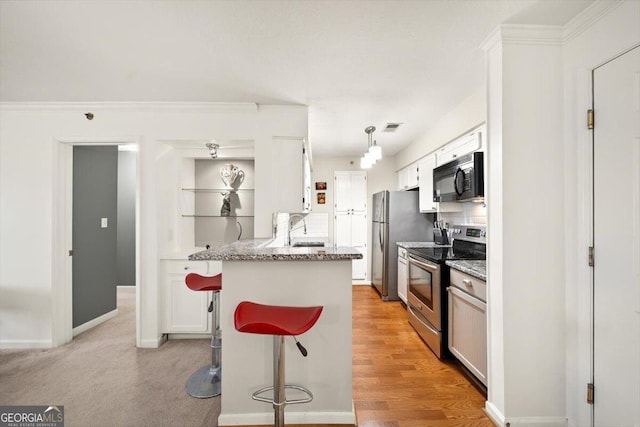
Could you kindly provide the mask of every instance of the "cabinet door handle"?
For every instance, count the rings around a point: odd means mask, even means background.
[[[190,267],[186,266],[185,265],[184,270],[188,270],[189,268]]]
[[[473,286],[472,281],[467,279],[463,279],[463,281],[462,281],[465,286],[469,287]]]

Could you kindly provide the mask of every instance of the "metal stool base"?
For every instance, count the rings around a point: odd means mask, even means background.
[[[257,391],[252,394],[252,399],[254,400],[272,404],[275,407],[280,406],[284,406],[290,404],[298,404],[311,402],[313,399],[313,394],[307,389],[301,386],[293,385],[284,385],[285,389],[294,389],[305,393],[308,397],[300,399],[294,399],[290,400],[286,399],[281,403],[277,403],[273,398],[269,399],[259,395],[266,392],[274,390],[274,386],[265,387]]]
[[[221,394],[221,369],[215,369],[210,365],[206,365],[193,373],[186,383],[186,391],[190,396],[203,399],[218,396]]]

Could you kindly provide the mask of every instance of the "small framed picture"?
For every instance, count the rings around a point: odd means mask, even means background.
[[[326,190],[327,188],[327,183],[325,182],[317,182],[316,181],[315,186],[316,191],[321,190]]]
[[[326,200],[324,191],[319,193],[317,193],[317,203],[320,204],[325,204]]]

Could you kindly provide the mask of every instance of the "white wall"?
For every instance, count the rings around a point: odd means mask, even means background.
[[[215,138],[222,141],[236,139],[255,140],[256,172],[256,235],[270,236],[271,212],[279,210],[268,195],[273,191],[272,172],[266,159],[271,159],[273,136],[297,137],[304,138],[307,134],[307,108],[299,106],[274,106],[198,104],[2,104],[0,110],[0,191],[2,195],[0,204],[0,347],[50,347],[55,340],[52,333],[53,291],[65,280],[52,261],[60,256],[52,250],[58,244],[52,237],[58,233],[55,208],[59,194],[55,178],[64,171],[58,170],[58,138],[74,138],[107,141],[134,137],[140,141],[140,227],[141,343],[145,346],[156,346],[159,336],[158,253],[179,249],[182,224],[174,197],[167,197],[164,186],[175,179],[179,181],[178,167],[163,168],[157,160],[162,157],[166,146],[156,142],[163,139],[202,139]],[[89,122],[83,114],[88,111],[94,112],[95,118]]]
[[[506,420],[514,425],[539,422],[543,419],[561,424],[565,412],[564,361],[557,355],[564,354],[564,246],[562,236],[564,229],[564,192],[561,185],[564,175],[562,125],[561,47],[559,41],[540,42],[539,35],[526,33],[527,28],[503,28],[499,31],[494,49],[499,49],[500,55],[489,55],[489,81],[499,87],[489,86],[490,95],[495,89],[502,94],[500,98],[490,96],[488,121],[491,130],[500,127],[501,138],[489,134],[487,151],[490,161],[489,166],[503,172],[489,171],[488,195],[489,217],[488,261],[492,291],[487,304],[502,311],[502,318],[496,318],[496,310],[489,314],[490,330],[498,322],[503,332],[502,344],[492,336],[489,357],[502,353],[504,358],[504,380],[501,385],[490,373],[490,389],[489,402],[503,414]],[[501,308],[491,298],[502,291]],[[499,159],[491,159],[494,151],[502,153]],[[494,248],[502,255],[498,258],[493,256]],[[501,208],[501,212],[494,216],[494,210]],[[502,80],[492,79],[496,73]]]
[[[334,203],[334,192],[335,188],[334,171],[360,171],[359,158],[355,156],[351,157],[322,157],[314,156],[312,176],[312,212],[325,212],[329,214],[329,235],[332,242],[334,221],[333,213]],[[395,159],[391,157],[384,157],[371,168],[367,170],[367,248],[371,248],[371,205],[372,195],[377,192],[387,190],[393,191],[397,189],[397,177],[395,173]],[[316,199],[315,182],[327,182],[326,201],[325,205],[318,205]],[[370,261],[367,261],[367,277],[371,278]]]
[[[619,2],[597,2],[567,26],[565,30],[566,41],[563,49],[564,117],[565,161],[564,167],[568,172],[565,176],[565,231],[566,247],[565,262],[567,266],[565,275],[566,289],[566,370],[567,384],[566,393],[567,407],[566,411],[570,426],[578,427],[590,424],[590,406],[585,403],[584,395],[586,384],[590,381],[591,343],[590,323],[591,319],[590,269],[585,261],[586,249],[592,240],[590,207],[591,203],[591,134],[585,126],[585,111],[591,107],[591,70],[640,42],[640,2],[636,1]]]
[[[462,135],[473,129],[486,121],[486,88],[481,86],[455,108],[441,117],[437,118],[435,124],[432,118],[425,118],[425,124],[432,123],[429,128],[428,131],[414,141],[396,155],[396,170],[399,170]]]
[[[504,25],[486,45],[488,64],[488,180],[489,240],[488,255],[489,295],[489,393],[487,408],[496,421],[514,426],[582,426],[590,424],[590,408],[584,401],[590,361],[589,332],[589,272],[585,261],[589,230],[590,147],[584,118],[590,101],[590,69],[640,42],[640,1],[597,2],[564,27]]]

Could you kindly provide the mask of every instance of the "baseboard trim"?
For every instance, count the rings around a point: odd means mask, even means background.
[[[358,279],[360,280],[352,280],[352,285],[357,286],[361,286],[365,285],[370,286],[371,284],[371,282],[363,279]]]
[[[323,424],[356,425],[356,421],[355,410],[348,412],[287,412],[286,417],[287,425],[304,424]],[[273,411],[269,412],[241,414],[220,414],[218,421],[218,426],[234,426],[273,425]]]
[[[505,418],[503,414],[498,410],[492,402],[486,401],[484,410],[493,423],[499,426],[505,426]]]
[[[0,340],[0,349],[47,349],[53,347],[51,340]]]
[[[511,418],[505,418],[505,423],[511,427],[567,427],[568,423],[567,418],[559,417],[515,417]]]
[[[72,329],[72,336],[75,337],[80,334],[99,325],[100,324],[114,317],[118,314],[118,308],[102,315]]]
[[[162,335],[154,339],[153,338],[149,339],[141,339],[139,348],[158,348],[166,341],[166,337]]]

